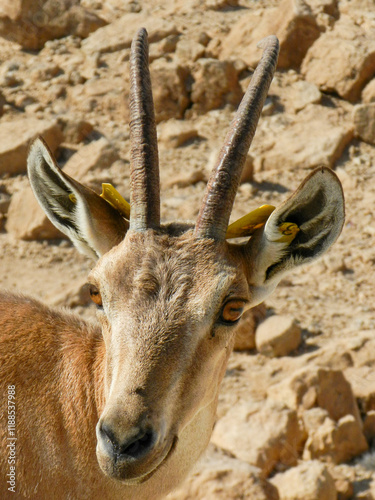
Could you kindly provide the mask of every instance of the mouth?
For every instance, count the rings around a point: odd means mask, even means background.
[[[158,463],[157,462],[156,466],[146,473],[137,477],[129,479],[122,479],[121,482],[128,484],[141,484],[149,480],[156,472],[162,468],[162,467],[172,455],[177,445],[178,439],[177,435],[173,439],[171,444],[163,459]]]
[[[130,467],[125,464],[113,463],[112,461],[102,460],[98,455],[99,464],[104,474],[123,483],[123,484],[132,485],[141,484],[147,481],[162,468],[164,464],[168,461],[175,451],[178,441],[178,437],[174,436],[170,445],[162,454],[160,459],[155,461],[153,465],[147,472],[143,472],[137,473],[137,469],[136,464],[131,464]],[[139,464],[141,470],[143,464]]]

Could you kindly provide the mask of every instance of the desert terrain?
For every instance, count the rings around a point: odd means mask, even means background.
[[[131,40],[139,26],[148,29],[150,42],[150,66],[158,127],[163,220],[195,220],[213,162],[260,56],[257,44],[266,35],[277,34],[281,47],[279,63],[251,148],[231,219],[235,220],[263,204],[280,205],[314,168],[324,165],[334,169],[342,183],[346,201],[346,222],[338,241],[323,258],[286,276],[266,303],[244,319],[241,334],[222,385],[217,422],[208,451],[179,490],[168,495],[170,500],[269,500],[324,500],[375,499],[375,315],[374,294],[375,268],[375,6],[372,0],[51,0],[35,2],[0,0],[0,288],[32,295],[54,306],[67,307],[95,322],[95,309],[90,303],[84,281],[93,263],[80,253],[49,223],[34,199],[26,175],[26,156],[30,142],[39,134],[46,139],[61,166],[72,176],[101,193],[101,183],[110,182],[129,201],[129,57]]]

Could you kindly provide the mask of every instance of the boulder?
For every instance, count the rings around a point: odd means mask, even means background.
[[[362,101],[365,103],[371,103],[375,102],[375,78],[373,78],[365,87],[362,92]]]
[[[3,191],[0,186],[0,214],[4,215],[7,214],[8,210],[10,205],[11,197],[6,191],[6,190]]]
[[[321,100],[322,95],[317,86],[309,82],[302,80],[298,80],[292,84],[291,89],[293,93],[293,99],[291,104],[295,112],[298,112],[305,108],[310,104],[318,104]]]
[[[74,144],[78,144],[88,138],[88,137],[94,129],[92,123],[74,116],[69,115],[68,117],[63,120],[61,120],[61,124],[64,136],[64,142]]]
[[[230,9],[233,8],[238,7],[239,1],[240,0],[206,0],[205,4],[204,4],[207,9],[212,10],[218,11],[226,9]]]
[[[375,144],[375,101],[367,104],[360,104],[354,107],[353,111],[353,115],[354,129],[355,136],[362,140],[371,144]]]
[[[294,116],[287,115],[281,117],[277,115],[269,118],[268,129],[268,137],[263,137],[259,134],[255,137],[254,146],[262,139],[262,144],[258,145],[264,150],[261,160],[261,168],[265,170],[274,169],[279,169],[281,165],[285,165],[289,168],[309,169],[324,165],[333,167],[342,154],[345,148],[353,138],[353,128],[352,121],[349,115],[341,110],[318,105],[309,104],[303,111]]]
[[[301,67],[302,73],[308,81],[315,83],[324,91],[337,93],[343,98],[353,102],[357,101],[360,97],[362,89],[375,73],[375,39],[349,17],[343,14],[332,30],[325,33],[314,43],[308,51]]]
[[[67,87],[67,92],[66,105],[72,108],[79,114],[84,116],[89,112],[103,113],[111,119],[123,123],[128,123],[129,117],[128,95],[129,91],[129,73],[128,64],[124,64],[123,71],[123,75],[119,76],[106,77],[104,76],[100,77],[96,76],[92,77],[83,84],[79,84]]]
[[[198,42],[187,37],[183,37],[177,44],[176,49],[176,54],[179,59],[185,63],[192,63],[200,58],[204,57],[205,51],[206,50],[205,46]]]
[[[331,464],[327,464],[329,468],[329,472],[334,480],[337,493],[337,500],[352,500],[354,495],[354,489],[353,484],[355,480],[355,475],[354,471],[348,474],[349,467],[345,468],[340,466],[334,466]]]
[[[265,318],[266,314],[266,307],[264,303],[262,303],[249,310],[244,313],[242,318],[238,326],[236,327],[235,336],[234,350],[239,351],[244,350],[255,349],[255,335],[256,329],[259,323]]]
[[[229,410],[227,414],[217,422],[212,438],[213,443],[231,453],[237,458],[262,469],[264,475],[268,476],[276,467],[296,465],[299,456],[305,439],[305,433],[298,419],[296,411],[290,409],[278,402],[267,401],[256,410],[251,403],[243,402]]]
[[[35,50],[41,49],[44,45],[46,41],[70,35],[74,35],[83,38],[87,37],[90,33],[107,24],[104,20],[86,9],[79,4],[79,0],[40,0],[36,1],[30,0],[4,0],[1,5],[0,20],[0,36],[12,41],[20,44],[24,49]]]
[[[186,174],[175,175],[170,178],[166,186],[169,187],[177,186],[179,188],[185,188],[196,184],[199,182],[208,182],[205,173],[201,170],[197,169],[190,173]]]
[[[307,409],[319,407],[328,412],[329,417],[337,421],[348,414],[353,416],[361,427],[361,421],[357,403],[350,384],[346,379],[342,371],[315,367],[313,368],[303,368],[295,372],[281,382],[270,387],[267,392],[268,397],[283,402],[292,408],[297,409],[301,407]]]
[[[185,111],[189,104],[189,101],[186,82],[188,75],[187,69],[173,61],[168,61],[164,59],[157,59],[151,63],[150,70],[153,88],[153,93],[156,121],[159,122],[172,118],[181,119]]]
[[[208,451],[195,468],[180,488],[167,496],[167,500],[240,500],[245,498],[249,499],[264,500],[278,500],[279,496],[276,487],[261,476],[261,470],[235,458],[228,456],[216,449],[211,445]]]
[[[252,155],[248,154],[246,156],[245,162],[241,176],[240,184],[246,183],[250,183],[254,181],[254,158]]]
[[[258,327],[256,331],[255,341],[257,350],[262,354],[272,357],[286,356],[296,349],[297,349],[301,341],[301,329],[295,322],[293,318],[286,316],[278,315],[274,315],[263,321]]]
[[[354,395],[362,412],[366,413],[370,411],[375,411],[375,379],[373,366],[362,366],[358,367],[350,367],[345,370],[345,375],[352,387]]]
[[[262,12],[251,12],[242,16],[232,29],[228,36],[223,40],[223,47],[220,57],[225,59],[237,57],[245,61],[248,66],[255,67],[259,60],[261,52],[257,47],[258,42],[265,37],[274,34],[279,38],[280,46],[280,53],[278,63],[278,68],[298,68],[309,48],[320,35],[320,31],[315,18],[307,1],[301,0],[284,0],[275,8],[268,8]]]
[[[238,81],[238,74],[234,63],[230,61],[221,61],[211,58],[200,58],[194,65],[192,71],[193,84],[192,84],[190,97],[192,102],[192,111],[199,114],[203,114],[210,110],[220,108],[227,104],[237,107],[243,97],[243,92]]]
[[[329,417],[325,418],[323,423],[310,433],[305,445],[303,456],[304,460],[318,459],[338,464],[349,461],[355,457],[367,451],[368,445],[366,440],[362,431],[361,425],[353,415],[346,415],[336,422]]]
[[[63,140],[63,136],[59,125],[56,120],[39,120],[35,118],[25,118],[0,123],[0,135],[1,139],[0,150],[0,174],[8,174],[12,175],[26,172],[26,163],[29,145],[38,136],[42,136],[48,144],[53,153]]]
[[[280,500],[337,500],[337,494],[334,480],[328,471],[327,466],[316,460],[310,460],[299,464],[299,465],[290,469],[285,472],[277,474],[271,480],[272,484],[276,486],[279,492]]]
[[[179,147],[183,145],[188,141],[199,138],[197,127],[189,121],[181,120],[175,120],[171,119],[161,124],[158,127],[158,140],[159,146],[168,149],[174,149]]]
[[[317,383],[316,387],[317,397],[317,405],[321,408],[325,409],[333,420],[337,421],[345,416],[350,415],[354,417],[361,428],[362,426],[361,418],[360,416],[357,403],[350,384],[344,376],[343,372],[338,370],[332,370],[321,368],[317,370]]]
[[[119,159],[119,155],[117,151],[105,137],[101,137],[101,138],[86,145],[84,145],[72,156],[70,158],[64,166],[64,171],[69,175],[78,181],[82,182],[90,171],[97,169],[103,170],[109,168],[113,163]]]
[[[10,205],[8,211],[6,226],[6,231],[16,239],[29,240],[52,239],[61,238],[65,237],[49,220],[44,213],[36,199],[30,187],[28,186],[14,194],[11,199]]]
[[[82,42],[82,48],[87,53],[101,53],[118,51],[125,48],[129,48],[136,33],[140,27],[145,27],[148,32],[149,43],[157,42],[169,36],[179,34],[175,24],[171,21],[154,16],[148,16],[142,13],[127,13],[119,19],[104,27],[98,30]]]
[[[368,442],[374,441],[375,437],[375,410],[370,410],[366,415],[364,420],[363,429],[364,434]]]

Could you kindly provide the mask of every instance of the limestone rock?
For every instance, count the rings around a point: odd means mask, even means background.
[[[290,376],[281,382],[270,387],[267,392],[268,397],[284,402],[289,406],[296,409],[301,407],[307,409],[313,408],[318,406],[327,411],[330,417],[336,421],[349,414],[353,416],[360,426],[361,421],[357,404],[351,386],[344,376],[343,371],[320,368],[304,368],[295,372]]]
[[[338,4],[337,0],[306,0],[306,4],[307,3],[311,9],[314,15],[325,14],[333,17],[334,18],[339,18],[339,13]]]
[[[212,451],[213,445],[197,465],[183,485],[177,490],[167,496],[167,500],[226,500],[229,498],[232,500],[250,499],[263,500],[278,500],[279,496],[276,488],[269,482],[261,477],[261,470],[237,459],[228,456],[218,451]]]
[[[197,129],[195,125],[187,121],[183,120],[175,120],[171,119],[163,123],[158,126],[158,141],[160,146],[169,149],[173,149],[177,148],[181,146],[188,141],[199,137]]]
[[[230,410],[226,415],[217,422],[212,438],[212,442],[230,452],[239,459],[261,468],[266,477],[277,465],[290,466],[295,465],[305,438],[305,434],[298,419],[296,412],[279,403],[268,401],[259,407],[258,411],[254,410],[254,405],[244,402]]]
[[[319,459],[324,460],[338,464],[348,461],[364,452],[368,449],[368,445],[362,431],[361,426],[357,419],[351,415],[346,415],[336,422],[327,417],[322,424],[312,433],[308,437],[303,454],[304,460],[314,459]]]
[[[96,76],[88,80],[83,84],[79,84],[67,87],[67,95],[66,104],[70,107],[74,109],[82,115],[92,111],[105,114],[121,122],[127,123],[129,116],[128,96],[129,90],[129,74],[128,65],[125,63],[123,76],[101,77]]]
[[[17,239],[29,240],[50,239],[60,238],[64,237],[60,231],[51,223],[44,213],[36,199],[30,187],[26,187],[13,195],[11,201],[8,212],[6,227],[7,232]]]
[[[78,0],[40,0],[36,1],[28,0],[6,0],[1,3],[0,22],[0,35],[9,40],[19,43],[24,49],[37,50],[42,48],[46,41],[62,37],[68,35],[75,35],[83,38],[88,36],[91,32],[107,24],[104,20],[80,5]]]
[[[255,339],[256,343],[256,347],[259,352],[265,355],[273,357],[286,356],[294,350],[297,349],[301,341],[301,329],[295,322],[293,318],[287,316],[275,315],[268,318],[259,325],[256,331],[256,335]]]
[[[206,8],[212,10],[217,10],[217,11],[225,9],[230,8],[238,7],[239,1],[240,0],[206,0],[205,5]]]
[[[28,72],[28,75],[31,81],[35,82],[46,81],[50,80],[62,72],[61,68],[57,64],[50,62],[43,62],[39,63],[33,64]]]
[[[327,410],[331,418],[336,421],[347,415],[352,415],[361,427],[361,420],[357,403],[350,384],[343,375],[342,371],[336,370],[331,370],[320,368],[317,372],[317,404],[319,407]]]
[[[375,436],[375,410],[370,410],[366,415],[364,420],[363,431],[366,438],[369,442],[374,440]]]
[[[192,85],[191,92],[192,110],[200,115],[210,110],[219,108],[227,104],[237,106],[242,99],[243,93],[238,81],[238,74],[234,64],[230,61],[220,61],[210,58],[201,58],[195,64],[192,70],[192,76],[194,81]]]
[[[290,469],[283,473],[277,474],[272,478],[271,482],[277,487],[280,496],[280,500],[337,500],[337,494],[334,481],[325,465],[316,460],[303,462],[297,466]]]
[[[164,57],[168,54],[172,53],[176,51],[177,44],[179,40],[179,34],[171,34],[157,42],[152,43],[149,47],[149,61],[151,62],[156,59]]]
[[[315,18],[307,2],[300,0],[283,0],[277,8],[268,8],[261,17],[258,13],[250,13],[241,17],[239,21],[235,24],[223,43],[222,58],[237,57],[243,60],[251,67],[255,67],[259,60],[261,52],[257,47],[258,42],[264,37],[274,34],[280,39],[280,53],[278,63],[278,68],[298,68],[309,48],[320,35],[320,31]]]
[[[240,183],[253,182],[254,180],[254,158],[249,153],[246,157],[245,163],[242,171]]]
[[[0,117],[3,116],[4,110],[4,105],[6,104],[6,100],[2,92],[0,92]]]
[[[13,195],[9,208],[6,229],[14,238],[26,240],[52,239],[65,237],[49,220],[39,205],[30,187],[27,187]],[[111,146],[107,139],[102,138],[87,145],[81,147],[78,152],[73,155],[64,166],[64,170],[71,176],[78,181],[87,180],[88,173],[94,169],[104,169],[108,167],[119,158],[118,152]],[[69,299],[71,303],[77,297],[75,295]],[[65,294],[61,300],[64,300]]]
[[[349,476],[347,473],[347,469],[339,466],[334,466],[331,464],[327,464],[329,468],[329,472],[334,480],[337,493],[338,500],[352,500],[354,495],[353,480],[354,479],[351,474]]]
[[[178,175],[172,177],[167,183],[167,187],[171,187],[176,186],[179,188],[185,188],[196,184],[199,182],[208,182],[205,173],[201,170],[196,170],[191,173]]]
[[[69,175],[75,179],[82,182],[90,171],[97,169],[105,169],[111,166],[115,161],[119,159],[119,155],[117,151],[106,138],[102,137],[101,138],[81,147],[67,162],[64,167],[64,171]]]
[[[176,50],[176,54],[179,59],[186,62],[190,63],[195,61],[200,58],[204,57],[205,51],[205,46],[198,42],[194,40],[184,37],[177,43]]]
[[[343,98],[353,102],[359,99],[362,89],[375,73],[375,40],[362,28],[356,24],[349,16],[342,15],[339,21],[337,21],[332,31],[327,31],[316,41],[308,51],[301,67],[302,72],[308,81],[315,83],[324,91],[336,92]]]
[[[293,97],[292,105],[295,111],[296,112],[300,111],[310,104],[318,104],[321,100],[322,95],[317,86],[309,82],[302,80],[298,80],[292,85]]]
[[[178,34],[178,30],[173,22],[153,16],[151,17],[136,13],[127,13],[119,19],[104,27],[98,30],[83,41],[82,48],[88,53],[93,53],[97,52],[101,53],[118,51],[125,48],[129,48],[134,37],[137,31],[140,27],[145,27],[148,32],[149,43],[157,42],[169,36]]]
[[[255,349],[255,335],[256,329],[259,323],[265,318],[266,312],[266,306],[262,303],[249,310],[244,313],[242,318],[238,326],[236,327],[235,336],[234,350],[240,351],[242,350]]]
[[[94,126],[90,122],[78,118],[73,116],[65,119],[61,123],[65,141],[64,142],[75,144],[81,143],[83,141],[90,135],[94,128]]]
[[[370,103],[375,102],[375,78],[373,78],[365,87],[362,92],[362,101],[365,103]]]
[[[172,118],[182,119],[185,110],[189,104],[189,100],[186,85],[186,81],[188,74],[187,70],[175,62],[161,59],[156,59],[150,66],[151,77],[153,86],[153,93],[156,121],[158,122]]]
[[[353,112],[354,129],[355,135],[364,141],[371,144],[375,144],[375,102],[367,104],[361,104],[354,107]]]
[[[345,375],[351,384],[355,396],[362,412],[366,413],[372,410],[375,410],[375,384],[374,371],[372,366],[361,366],[359,367],[351,367],[345,370]]]
[[[332,167],[342,154],[345,148],[353,138],[353,125],[347,115],[336,110],[319,105],[308,105],[303,112],[294,117],[288,116],[280,120],[277,116],[271,117],[269,127],[274,134],[269,136],[269,144],[265,140],[263,146],[266,151],[261,161],[261,168],[267,170],[280,168],[280,165],[288,165],[292,168],[295,167],[308,169],[324,165]]]
[[[0,122],[0,135],[1,139],[0,150],[0,174],[13,174],[26,172],[26,162],[29,145],[39,135],[44,137],[53,153],[64,139],[57,121],[43,120],[39,120],[35,118],[21,118],[23,119],[14,120],[10,122]]]
[[[0,189],[0,214],[5,215],[7,212],[10,204],[11,198],[11,197],[5,190],[5,192]]]
[[[291,408],[296,409],[301,406],[307,409],[316,406],[316,396],[317,374],[315,369],[307,368],[303,368],[296,371],[290,376],[285,378],[280,382],[269,387],[267,391],[267,396],[270,398],[284,403]]]

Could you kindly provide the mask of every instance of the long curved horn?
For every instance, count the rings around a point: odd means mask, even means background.
[[[228,223],[240,180],[247,153],[255,133],[256,127],[276,68],[279,50],[279,43],[276,36],[269,36],[261,41],[257,46],[264,49],[262,57],[253,75],[249,86],[244,96],[228,132],[207,186],[204,198],[197,220],[195,228],[195,236],[199,238],[211,238],[221,241],[225,239]]]
[[[131,149],[131,204],[130,229],[138,232],[144,231],[148,228],[157,228],[160,224],[160,187],[157,139],[155,117],[148,60],[148,46],[147,31],[142,27],[137,33],[132,42],[130,62],[130,127]]]

